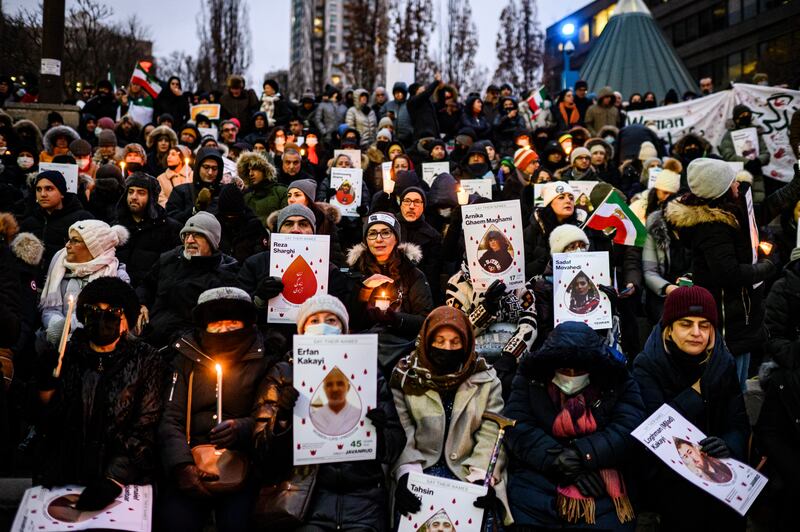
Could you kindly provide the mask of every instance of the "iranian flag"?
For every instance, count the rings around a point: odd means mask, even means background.
[[[157,79],[149,74],[140,61],[139,63],[138,61],[131,77],[131,83],[141,86],[153,98],[157,97],[161,90],[161,86]]]
[[[617,230],[612,240],[618,244],[642,247],[645,242],[647,234],[646,228],[621,197],[613,189],[589,218],[583,226],[601,231],[611,228]]]
[[[539,112],[543,106],[543,103],[547,97],[547,92],[544,86],[531,94],[526,102],[534,115],[535,117]]]

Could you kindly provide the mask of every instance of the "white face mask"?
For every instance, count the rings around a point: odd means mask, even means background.
[[[31,157],[22,156],[17,158],[17,163],[20,168],[24,169],[28,169],[32,167],[34,163],[34,159]]]
[[[452,210],[451,208],[441,208],[440,210],[439,208],[439,213],[442,217],[449,218],[451,214]]]
[[[312,324],[306,326],[304,334],[309,335],[338,335],[342,332],[340,328],[326,323],[319,323],[317,324]]]
[[[89,167],[91,162],[91,158],[77,158],[76,161],[78,165],[80,170],[85,170]]]
[[[563,392],[568,395],[573,395],[579,392],[589,384],[589,375],[588,373],[581,375],[571,376],[565,375],[559,372],[555,372],[552,382]]]

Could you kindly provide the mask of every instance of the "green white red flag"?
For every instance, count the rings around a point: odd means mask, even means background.
[[[544,86],[531,94],[526,102],[534,115],[535,116],[542,109],[544,102],[547,98],[547,91]]]
[[[612,190],[594,211],[583,226],[601,231],[611,228],[617,229],[612,240],[617,244],[643,247],[647,234],[646,228],[620,195]]]
[[[156,78],[148,73],[139,61],[135,67],[131,77],[131,83],[141,86],[152,98],[156,98],[162,89],[160,84]]]

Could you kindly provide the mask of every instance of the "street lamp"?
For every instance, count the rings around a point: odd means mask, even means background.
[[[561,34],[565,37],[565,41],[562,46],[564,67],[562,75],[562,89],[566,89],[572,85],[577,74],[570,70],[570,57],[575,49],[574,45],[570,38],[575,32],[575,24],[568,22],[561,26]]]

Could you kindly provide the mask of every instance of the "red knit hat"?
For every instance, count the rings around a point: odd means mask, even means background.
[[[524,147],[519,149],[515,152],[514,159],[514,163],[515,167],[523,171],[532,163],[539,160],[538,154],[530,148]]]
[[[705,318],[716,328],[718,319],[717,307],[713,295],[705,288],[698,286],[681,286],[674,290],[666,297],[661,322],[664,327],[670,325],[679,319],[689,316]]]

